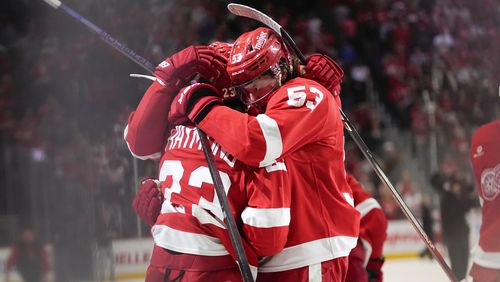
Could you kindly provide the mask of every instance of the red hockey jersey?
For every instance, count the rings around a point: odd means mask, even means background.
[[[480,229],[479,245],[474,251],[474,262],[479,265],[488,268],[500,269],[500,217],[499,219],[500,208],[500,120],[495,121],[484,125],[477,129],[472,138],[470,156],[473,166],[478,190],[482,207],[482,223]]]
[[[353,192],[354,203],[356,208],[360,213],[360,232],[359,236],[365,250],[365,256],[364,264],[366,268],[369,258],[377,259],[383,257],[383,245],[387,236],[386,232],[387,228],[387,220],[380,205],[368,192],[364,191],[360,184],[356,181],[352,175],[348,174],[347,176],[347,180]]]
[[[169,126],[167,119],[167,114],[174,95],[167,89],[155,81],[148,89],[142,98],[136,110],[130,114],[127,126],[124,131],[124,138],[132,155],[137,158],[145,160],[148,159],[160,159],[163,147],[167,139]]]
[[[263,167],[282,157],[286,157],[286,166],[291,182],[291,218],[289,234],[285,249],[278,254],[263,260],[259,267],[259,272],[277,272],[306,266],[340,257],[348,256],[350,250],[356,246],[359,229],[359,213],[355,210],[351,190],[346,181],[344,166],[344,145],[343,126],[338,106],[333,97],[326,89],[316,82],[301,78],[294,78],[281,87],[270,97],[265,114],[260,114],[255,117],[244,114],[223,106],[215,106],[207,115],[198,126],[219,142],[221,146],[243,163],[256,167]]]
[[[157,245],[170,250],[183,253],[207,256],[235,255],[226,229],[221,223],[224,219],[218,198],[215,193],[213,183],[201,146],[198,134],[194,127],[176,126],[169,138],[159,165],[159,178],[165,199],[162,205],[161,213],[152,229],[152,234]],[[258,256],[268,256],[276,253],[282,249],[287,239],[290,216],[290,188],[287,182],[285,162],[279,162],[261,169],[248,168],[222,149],[218,144],[210,140],[211,148],[215,156],[216,164],[238,226],[244,231],[243,241],[250,264],[256,269]]]

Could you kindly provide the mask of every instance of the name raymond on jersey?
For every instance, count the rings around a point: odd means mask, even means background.
[[[198,133],[195,127],[177,126],[172,130],[166,146],[165,151],[169,150],[180,149],[191,149],[195,148],[200,151],[202,150],[202,147]],[[211,144],[212,142],[211,149],[215,157],[217,157],[224,161],[229,167],[233,168],[237,160],[237,159],[223,149],[221,147],[217,142],[213,141],[213,139],[208,139]]]

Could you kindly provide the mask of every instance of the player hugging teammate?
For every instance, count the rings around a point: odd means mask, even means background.
[[[358,243],[360,213],[354,207],[356,200],[346,178],[344,166],[344,143],[343,126],[340,114],[340,82],[343,72],[331,58],[317,53],[309,57],[306,66],[300,67],[295,63],[281,38],[268,28],[259,28],[241,35],[232,46],[224,43],[216,43],[209,46],[191,46],[168,58],[157,67],[155,74],[157,79],[145,93],[136,110],[131,114],[125,133],[125,138],[133,154],[144,159],[160,159],[158,180],[145,180],[132,205],[139,216],[151,225],[155,246],[146,281],[241,281],[233,248],[229,241],[223,216],[199,142],[196,126],[208,134],[219,172],[235,218],[254,277],[257,281],[344,281],[347,274],[349,253]]]

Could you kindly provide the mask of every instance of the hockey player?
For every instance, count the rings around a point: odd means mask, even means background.
[[[292,197],[290,230],[285,249],[276,255],[266,258],[259,266],[259,279],[263,281],[307,281],[318,279],[341,281],[345,280],[349,251],[356,246],[359,226],[359,213],[355,210],[351,190],[346,181],[343,161],[344,157],[344,138],[339,106],[336,102],[339,93],[332,93],[314,81],[294,76],[291,59],[282,40],[272,31],[266,28],[258,28],[239,37],[234,43],[227,68],[233,85],[244,101],[260,110],[260,114],[254,117],[231,109],[222,105],[217,89],[207,84],[200,84],[177,96],[172,104],[168,121],[175,123],[188,119],[196,124],[238,160],[253,167],[264,167],[285,156],[287,160],[287,171],[291,180]]]
[[[473,264],[470,273],[474,282],[500,282],[500,221],[498,216],[500,208],[500,120],[496,120],[479,127],[473,135],[471,143],[470,157],[472,162],[482,209],[482,223],[480,229],[480,235],[478,244],[473,251]]]
[[[179,84],[183,85],[196,73],[201,74],[199,78],[208,80],[221,87],[229,83],[224,77],[225,68],[209,68],[205,61],[199,62],[201,55],[203,60],[225,64],[223,55],[225,44],[218,42],[215,46],[203,47],[189,47],[166,60],[158,66],[155,75],[158,80],[148,89],[137,110],[131,117],[129,121],[133,134],[126,130],[125,137],[132,151],[142,149],[142,154],[150,158],[155,156],[155,150],[164,147],[160,162],[159,173],[159,181],[150,179],[143,182],[141,190],[133,204],[135,210],[144,209],[144,204],[148,205],[146,216],[142,216],[152,225],[152,233],[155,243],[152,259],[146,275],[146,281],[163,281],[167,278],[182,281],[242,281],[226,227],[222,223],[224,219],[208,168],[201,147],[199,136],[192,125],[178,125],[171,131],[165,146],[161,142],[160,131],[168,127],[166,120],[168,99],[157,95],[169,96],[172,100],[171,92]],[[290,197],[284,161],[259,169],[252,169],[239,163],[216,143],[210,140],[211,146],[221,178],[235,216],[245,235],[243,239],[244,247],[255,276],[258,256],[272,255],[282,249],[286,241],[290,214]],[[151,137],[151,131],[156,131],[155,140],[148,140],[136,134],[141,131]],[[195,84],[181,89],[181,93],[197,85]],[[151,103],[155,100],[164,99],[163,104]],[[146,143],[141,144],[137,141],[143,139]],[[158,217],[160,204],[161,211]]]
[[[356,208],[360,213],[360,232],[357,246],[351,252],[349,256],[349,264],[346,281],[369,282],[379,282],[383,281],[382,266],[384,262],[383,251],[383,245],[387,236],[386,232],[387,228],[387,219],[379,204],[369,193],[365,191],[352,175],[348,174],[347,179],[353,193],[354,203]]]
[[[155,246],[151,267],[148,271],[148,281],[155,281],[165,276],[168,268],[168,277],[176,277],[182,273],[183,279],[210,279],[239,280],[239,276],[233,260],[227,257],[202,257],[202,259],[192,255],[178,254],[173,262],[170,249],[179,247],[179,242],[184,242],[186,238],[185,234],[176,234],[174,230],[179,228],[178,219],[180,215],[170,213],[159,217],[162,195],[157,188],[157,181],[150,179],[144,181],[132,204],[140,217],[153,227],[158,218],[158,224],[152,229],[161,231],[167,226],[175,235],[170,237],[166,231],[162,233],[165,248]],[[263,256],[271,255],[283,246],[286,235],[286,226],[289,215],[286,208],[275,208],[271,210],[260,210],[254,206],[274,204],[285,206],[288,200],[285,190],[287,185],[279,185],[284,182],[278,173],[284,164],[264,169],[252,169],[246,176],[247,183],[240,183],[245,190],[232,188],[230,195],[237,214],[242,216],[248,241],[252,246],[252,250],[247,250],[247,254]],[[190,72],[199,72],[195,63],[201,58],[207,61],[217,60],[216,64],[223,61],[210,53],[212,50],[199,46],[194,49],[189,47],[165,61],[170,65],[175,65],[176,71],[165,73],[161,67],[157,73],[160,85],[153,84],[144,96],[136,112],[131,115],[128,126],[131,130],[126,130],[125,138],[132,152],[136,154],[138,150],[150,158],[160,154],[155,151],[162,146],[158,139],[167,124],[161,122],[166,114],[165,104],[169,103],[166,91],[173,91],[160,86],[171,77],[186,69],[185,65],[189,65]],[[328,87],[338,87],[342,71],[335,63],[325,56],[314,55],[309,58],[304,70],[306,76],[316,79]],[[203,156],[199,149],[184,156],[183,161],[203,166],[204,162]],[[178,127],[169,140],[175,140],[186,137],[185,132],[193,132],[192,127]],[[233,168],[226,173],[233,178],[238,178],[243,174],[234,168],[249,171],[236,162]],[[227,45],[223,43],[212,44],[219,55],[226,56]],[[168,159],[170,155],[177,153],[183,155],[180,149],[168,151],[171,145],[167,145],[163,159]],[[162,171],[172,170],[172,160],[162,161]],[[223,87],[224,98],[231,103],[232,92]],[[220,267],[221,261],[227,266],[226,270],[213,272],[214,264]],[[215,227],[216,235],[224,237],[227,248],[227,235]],[[176,186],[183,188],[179,195],[186,194],[183,187],[190,187],[186,182]],[[195,258],[197,259],[197,265],[185,264]],[[250,206],[241,211],[245,202],[246,198]],[[266,229],[259,228],[258,224],[264,222]],[[172,240],[176,241],[174,247],[167,246]],[[281,221],[275,228],[272,227],[272,222]],[[266,212],[272,214],[272,218],[266,217]],[[171,200],[162,205],[169,207]],[[202,234],[211,234],[204,229]],[[197,254],[200,250],[189,250]],[[191,76],[187,70],[184,76]],[[199,213],[204,213],[202,209],[197,209]],[[177,82],[184,80],[176,77]],[[218,165],[227,169],[227,165]],[[225,86],[220,81],[218,86]],[[215,208],[215,205],[204,208]],[[258,197],[264,193],[266,197]],[[176,84],[171,83],[171,89]],[[250,192],[249,196],[243,193]],[[178,269],[173,272],[172,268]]]

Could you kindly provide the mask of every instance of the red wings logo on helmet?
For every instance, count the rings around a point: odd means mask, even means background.
[[[267,40],[268,36],[267,32],[263,31],[261,31],[257,38],[257,42],[254,48],[261,50]]]

